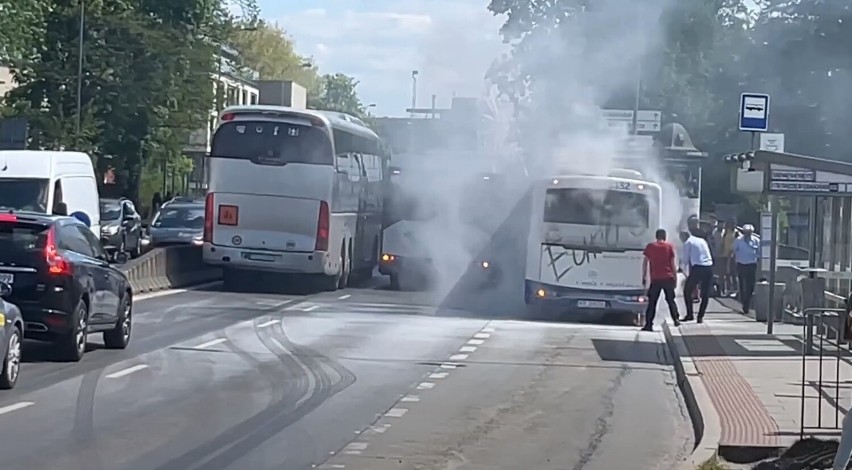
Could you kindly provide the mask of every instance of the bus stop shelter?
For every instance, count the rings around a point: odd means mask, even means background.
[[[852,228],[852,164],[788,153],[759,150],[725,156],[725,163],[731,167],[731,189],[739,193],[767,196],[769,212],[761,221],[762,267],[768,278],[769,300],[769,312],[767,320],[767,333],[772,335],[774,322],[784,306],[776,304],[776,285],[779,257],[779,211],[783,198],[794,198],[807,201],[808,211],[808,247],[803,247],[807,252],[807,266],[801,269],[813,282],[810,291],[815,292],[814,287],[819,286],[821,299],[812,299],[807,305],[819,301],[820,305],[825,302],[823,291],[827,290],[838,298],[846,296],[850,289],[852,258],[850,247],[850,232]]]

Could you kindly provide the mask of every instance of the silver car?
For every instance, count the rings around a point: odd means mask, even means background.
[[[151,244],[155,247],[173,245],[201,245],[202,241],[205,212],[204,203],[183,203],[175,202],[164,205],[155,216],[148,228],[148,237]]]

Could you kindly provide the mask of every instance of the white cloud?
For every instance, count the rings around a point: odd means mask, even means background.
[[[402,115],[411,100],[411,70],[419,70],[419,105],[427,104],[430,94],[437,94],[441,105],[448,104],[449,96],[454,92],[463,95],[476,94],[482,90],[484,72],[502,48],[498,32],[502,22],[487,11],[488,0],[404,0],[395,2],[368,0],[326,1],[304,1],[308,8],[276,19],[295,40],[297,49],[304,54],[312,55],[323,72],[342,72],[352,75],[361,82],[359,89],[364,103],[377,103],[376,114]],[[330,8],[333,3],[340,8]]]

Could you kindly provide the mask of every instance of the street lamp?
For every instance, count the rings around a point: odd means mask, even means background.
[[[415,116],[413,110],[416,109],[417,89],[417,77],[420,71],[416,70],[411,71],[412,83],[412,104],[411,106],[412,110],[411,117]]]
[[[80,141],[81,131],[82,96],[83,65],[84,55],[83,49],[84,45],[85,8],[85,0],[80,0],[79,24],[78,39],[78,58],[77,81],[76,110],[76,137],[79,145]]]

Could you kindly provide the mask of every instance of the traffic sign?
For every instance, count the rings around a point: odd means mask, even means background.
[[[760,150],[782,153],[784,153],[785,145],[785,134],[781,133],[762,133],[760,136]]]
[[[769,102],[770,98],[768,94],[748,93],[741,94],[739,118],[739,128],[741,131],[764,132],[768,130],[769,114]]]
[[[661,127],[661,119],[662,115],[661,111],[645,110],[639,110],[637,117],[637,131],[658,132]],[[611,127],[618,127],[624,124],[612,124],[615,123],[623,123],[632,124],[634,112],[633,110],[620,110],[604,109],[601,114]]]

